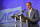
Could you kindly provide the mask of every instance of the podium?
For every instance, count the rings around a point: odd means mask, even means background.
[[[10,16],[15,19],[15,27],[17,27],[16,21],[19,20],[20,20],[20,27],[24,27],[23,26],[22,22],[26,22],[26,27],[28,27],[28,22],[27,17],[25,18],[23,14],[19,15],[17,16],[19,17],[14,16]]]

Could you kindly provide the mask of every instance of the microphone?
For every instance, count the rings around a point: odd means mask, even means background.
[[[27,9],[22,10],[22,11],[15,14],[16,15],[22,12],[25,13],[23,12]]]
[[[22,12],[24,13],[25,9],[26,10],[25,8]]]

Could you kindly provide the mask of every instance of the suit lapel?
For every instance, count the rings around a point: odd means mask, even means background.
[[[33,12],[33,8],[30,14],[30,18],[32,18]]]

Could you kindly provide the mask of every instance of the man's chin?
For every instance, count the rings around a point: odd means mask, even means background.
[[[29,8],[26,9],[31,10]]]
[[[30,8],[26,8],[29,10],[30,10]]]

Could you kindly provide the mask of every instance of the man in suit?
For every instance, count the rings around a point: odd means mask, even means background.
[[[23,16],[23,14],[21,14],[23,21],[24,22],[26,21],[24,20],[28,20],[28,27],[39,27],[38,23],[39,19],[39,14],[38,10],[32,8],[32,5],[29,1],[28,3],[27,1],[26,6],[28,10],[26,13],[26,17]],[[17,18],[19,19],[18,16]],[[26,19],[25,19],[25,18],[26,18]]]
[[[31,2],[27,2],[26,5],[26,6],[28,10],[26,13],[26,17],[29,17],[27,18],[28,20],[28,27],[39,27],[38,23],[39,19],[39,15],[38,10],[32,8],[32,6]]]

